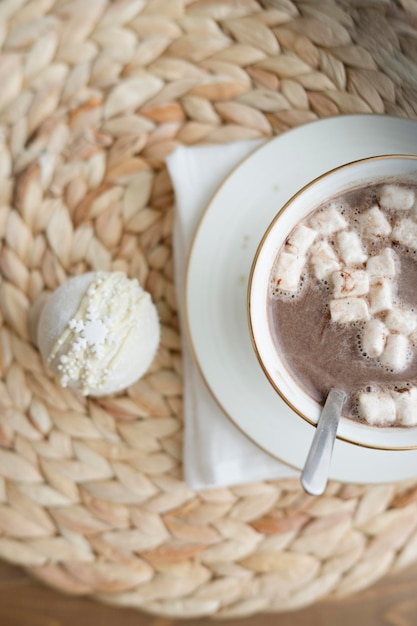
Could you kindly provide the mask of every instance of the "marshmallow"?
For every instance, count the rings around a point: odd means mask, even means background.
[[[396,408],[393,398],[388,393],[378,392],[361,392],[358,397],[359,403],[359,415],[371,425],[381,425],[392,424],[396,418]]]
[[[416,199],[413,206],[411,210],[412,215],[414,218],[415,220],[417,217],[417,197]]]
[[[369,290],[369,278],[366,272],[362,270],[354,270],[345,269],[334,272],[332,275],[333,287],[333,298],[342,298],[350,296],[359,296],[367,294]]]
[[[274,279],[276,286],[284,291],[295,292],[299,289],[300,285],[301,275],[306,261],[306,257],[288,253],[284,251],[279,255],[274,271]]]
[[[301,224],[296,227],[289,237],[285,245],[285,251],[297,255],[304,256],[313,242],[317,235],[317,232]]]
[[[393,304],[392,299],[392,285],[389,280],[382,278],[372,283],[370,287],[370,312],[373,314],[392,309]]]
[[[367,262],[366,267],[371,283],[381,278],[394,278],[397,270],[396,259],[396,254],[392,249],[387,247],[379,254],[369,258]]]
[[[342,260],[347,264],[358,264],[363,263],[367,260],[367,256],[363,251],[360,239],[355,231],[343,231],[337,234],[337,242]]]
[[[382,365],[395,372],[399,372],[405,369],[409,361],[409,341],[405,336],[398,334],[390,334],[386,341],[385,348],[380,358]]]
[[[355,297],[348,298],[334,299],[330,301],[330,306],[331,320],[336,323],[343,324],[369,319],[369,315],[367,303],[364,299]]]
[[[405,246],[414,250],[417,250],[417,223],[410,219],[405,218],[397,221],[394,225],[391,235],[391,239],[395,242]]]
[[[417,326],[410,334],[408,337],[408,339],[412,347],[417,347]]]
[[[376,206],[374,206],[360,215],[359,220],[360,228],[362,236],[373,239],[388,236],[391,231],[391,227],[383,212]]]
[[[363,329],[361,340],[362,348],[366,355],[372,358],[375,358],[380,356],[384,350],[386,341],[389,333],[384,323],[380,320],[376,318],[373,318],[367,321]]]
[[[333,206],[330,206],[322,210],[316,212],[310,219],[310,226],[315,230],[324,235],[328,235],[343,229],[347,227],[347,223],[345,219],[337,209]]]
[[[389,210],[408,210],[413,207],[415,200],[415,196],[413,191],[404,187],[392,184],[388,184],[383,186],[380,192],[379,199],[380,206]]]
[[[388,329],[391,331],[397,332],[406,336],[410,335],[417,327],[417,316],[412,311],[408,310],[398,309],[397,308],[389,311],[385,320],[385,323]]]
[[[399,423],[405,426],[413,426],[417,424],[417,387],[411,387],[411,388],[402,390],[401,392],[393,392],[393,397],[396,409],[396,416]]]
[[[319,280],[325,280],[329,277],[331,273],[340,268],[340,264],[332,248],[328,242],[324,241],[319,241],[312,245],[310,251],[310,258],[315,277]]]

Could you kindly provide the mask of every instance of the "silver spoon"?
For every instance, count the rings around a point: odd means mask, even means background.
[[[312,443],[304,468],[301,475],[301,484],[306,492],[312,495],[321,495],[325,490],[327,483],[330,464],[334,443],[344,401],[346,396],[344,392],[333,388],[329,393],[318,421],[315,434]]]

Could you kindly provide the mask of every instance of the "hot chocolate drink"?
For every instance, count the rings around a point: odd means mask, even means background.
[[[268,306],[269,325],[274,342],[291,375],[310,396],[322,403],[332,387],[345,391],[347,395],[343,415],[375,425],[413,426],[417,424],[417,186],[395,183],[362,187],[337,197],[321,205],[295,227],[278,253],[271,273]]]

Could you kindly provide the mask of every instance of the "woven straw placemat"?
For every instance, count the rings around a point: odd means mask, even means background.
[[[304,494],[297,480],[282,480],[195,493],[183,483],[181,460],[182,424],[181,350],[173,279],[171,237],[174,198],[163,160],[176,146],[269,137],[310,120],[342,113],[386,113],[413,118],[417,115],[417,0],[294,1],[288,0],[117,0],[3,0],[0,4],[0,180],[0,346],[0,558],[22,566],[42,581],[66,593],[85,594],[107,602],[169,616],[244,616],[261,611],[284,611],[313,603],[323,596],[339,597],[364,588],[388,572],[407,565],[417,557],[417,480],[395,485],[359,486],[330,483],[324,496],[315,499]],[[53,290],[69,276],[90,270],[123,270],[139,279],[156,301],[162,324],[162,344],[152,370],[124,394],[95,401],[56,386],[28,338],[27,318],[30,305],[43,290]]]

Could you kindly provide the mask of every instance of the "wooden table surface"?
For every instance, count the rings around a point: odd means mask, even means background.
[[[248,618],[223,621],[203,619],[177,620],[150,616],[133,610],[116,608],[98,603],[89,599],[65,596],[41,585],[28,577],[24,571],[4,563],[0,563],[0,626],[7,626],[208,626],[212,624],[218,626],[303,626],[328,626],[332,624],[339,626],[417,626],[417,564],[394,575],[389,576],[381,580],[375,585],[361,592],[339,601],[324,601],[295,612],[282,614],[258,615]]]

